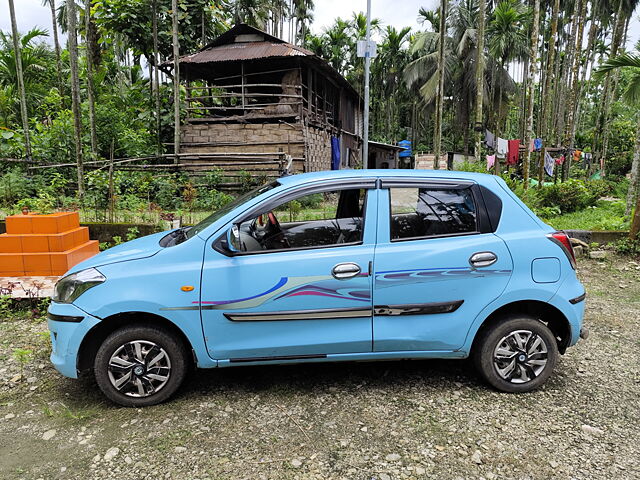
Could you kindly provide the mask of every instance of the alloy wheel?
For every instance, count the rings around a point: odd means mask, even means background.
[[[166,351],[155,343],[145,340],[133,340],[122,345],[111,355],[108,365],[108,376],[112,385],[116,390],[125,395],[139,398],[151,396],[161,390],[167,383],[171,375],[171,361]]]
[[[498,343],[494,351],[493,362],[498,375],[503,379],[515,384],[522,384],[533,380],[541,374],[547,365],[548,357],[548,346],[541,336],[529,330],[516,330],[503,337]]]

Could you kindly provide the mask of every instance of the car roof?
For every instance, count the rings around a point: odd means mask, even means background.
[[[340,170],[305,173],[286,176],[279,178],[278,182],[284,186],[291,186],[304,183],[327,180],[362,178],[399,178],[418,179],[422,178],[427,179],[469,180],[480,183],[485,183],[490,179],[496,179],[493,175],[481,173],[458,171],[434,170],[396,169],[367,169],[355,170],[351,169],[349,170]]]

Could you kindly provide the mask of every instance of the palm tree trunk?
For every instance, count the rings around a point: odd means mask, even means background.
[[[91,8],[92,0],[85,0],[85,50],[86,64],[88,106],[91,150],[92,157],[95,158],[97,151],[97,141],[95,117],[94,78],[93,79],[94,72],[93,51],[91,27]]]
[[[78,57],[77,38],[76,15],[76,9],[75,0],[69,0],[66,5],[67,11],[68,48],[70,57],[71,83],[72,109],[74,124],[74,135],[75,151],[77,166],[78,197],[81,202],[84,195],[83,156],[82,147],[81,124],[80,97],[80,90],[78,70]]]
[[[483,109],[484,79],[485,64],[484,51],[484,44],[486,8],[486,0],[479,0],[478,5],[477,46],[475,81],[476,85],[476,96],[475,123],[474,127],[475,133],[475,145],[474,154],[476,162],[481,162],[481,146],[483,130]]]
[[[540,4],[540,0],[534,0],[533,23],[531,37],[530,51],[529,55],[530,57],[527,87],[527,117],[524,143],[525,147],[523,163],[524,183],[524,188],[528,189],[529,179],[530,151],[529,146],[533,138],[534,93],[534,84],[537,72],[538,39],[539,35]]]
[[[638,235],[640,231],[640,196],[638,196],[631,225],[630,231],[629,238],[633,241],[638,239]]]
[[[560,4],[560,0],[555,0],[552,13],[550,37],[549,39],[547,68],[544,76],[544,87],[543,104],[541,116],[546,127],[546,131],[539,132],[545,136],[545,142],[551,139],[553,127],[553,112],[550,104],[552,97],[552,92],[555,66],[556,64],[556,46],[558,34],[558,21]]]
[[[23,131],[25,151],[27,159],[31,159],[32,154],[31,149],[29,125],[26,101],[26,93],[24,83],[21,48],[20,40],[15,13],[14,2],[13,0],[9,0],[10,13],[12,30],[12,36],[14,47],[14,51],[16,66],[16,72],[20,102],[20,108]]]
[[[602,173],[604,176],[605,150],[605,146],[608,142],[609,130],[609,122],[613,91],[612,84],[613,80],[611,72],[605,78],[602,96],[602,103],[600,108],[594,136],[594,162],[602,161],[603,169]],[[614,29],[609,58],[614,58],[617,54],[622,39],[624,26],[626,20],[623,8],[623,3],[621,0],[616,17],[616,23]],[[601,131],[601,138],[599,135]]]
[[[155,122],[156,144],[156,154],[161,155],[161,140],[160,133],[161,125],[160,121],[161,117],[161,107],[159,85],[159,66],[158,41],[157,7],[157,0],[153,0],[152,5],[152,26],[153,48],[154,71],[153,78],[153,87],[155,99]]]
[[[444,77],[445,71],[444,56],[446,33],[446,20],[447,0],[441,0],[440,13],[439,38],[438,63],[438,89],[436,101],[436,115],[434,137],[434,168],[439,170],[439,165],[441,154],[442,120],[443,116],[444,96]]]
[[[640,176],[640,116],[638,116],[638,122],[635,147],[631,171],[631,176],[627,195],[625,212],[625,216],[629,215],[636,199],[638,196],[638,183]]]
[[[172,28],[173,58],[173,77],[174,111],[174,145],[175,163],[178,164],[178,157],[180,146],[180,83],[179,60],[178,26],[178,0],[172,0]]]
[[[563,132],[565,132],[567,121],[566,123],[567,103],[565,100],[571,96],[570,86],[572,82],[571,75],[573,71],[574,59],[576,48],[576,39],[578,27],[579,11],[581,7],[581,1],[579,0],[574,5],[574,9],[572,17],[570,36],[568,42],[563,69],[561,84],[561,95],[560,106],[558,114],[558,121],[561,122],[558,126],[558,136],[559,142],[563,142]],[[570,156],[564,170],[564,179],[568,178],[571,158]]]
[[[589,70],[589,64],[593,65],[593,59],[595,59],[595,52],[593,51],[593,47],[596,35],[597,27],[595,12],[599,4],[599,0],[595,0],[592,6],[591,17],[591,21],[588,38],[587,49],[586,47],[587,56],[582,67],[581,77],[579,85],[579,90],[577,94],[578,101],[576,107],[576,118],[575,118],[573,135],[574,139],[580,121],[582,110],[582,98],[581,91],[586,82],[586,77]]]
[[[58,83],[58,87],[60,95],[64,97],[63,93],[64,85],[62,75],[61,50],[58,35],[58,28],[56,14],[56,7],[55,0],[47,0],[50,7],[52,20],[52,28],[56,58],[57,77]]]
[[[580,85],[579,70],[581,63],[582,44],[584,29],[584,24],[586,20],[587,0],[577,0],[580,7],[579,15],[577,19],[579,25],[578,30],[575,55],[572,70],[573,83],[570,92],[568,110],[568,117],[565,135],[565,146],[571,149],[574,147],[575,138],[576,114]]]

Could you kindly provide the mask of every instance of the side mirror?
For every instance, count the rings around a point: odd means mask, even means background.
[[[235,224],[227,231],[227,246],[228,250],[234,253],[241,251],[241,244],[239,228],[237,224]]]

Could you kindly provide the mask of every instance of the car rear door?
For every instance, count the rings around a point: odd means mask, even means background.
[[[373,334],[375,351],[451,351],[461,347],[471,324],[478,313],[488,304],[500,295],[508,283],[512,269],[512,259],[504,242],[492,232],[495,228],[487,214],[481,188],[470,182],[415,181],[383,179],[380,195],[377,243],[374,262],[375,268],[373,297],[374,305]]]
[[[203,328],[208,351],[212,358],[237,362],[294,360],[298,358],[321,358],[327,354],[371,352],[372,348],[372,279],[370,273],[375,244],[377,191],[374,179],[367,181],[333,183],[312,189],[305,188],[270,201],[246,218],[238,218],[239,229],[244,235],[255,234],[242,245],[250,250],[231,255],[215,243],[206,249],[203,267],[201,289],[201,308]],[[270,214],[275,214],[283,234],[261,245],[265,237],[254,232],[262,229]],[[319,196],[323,199],[318,206],[313,203]],[[344,203],[349,198],[350,207]]]

